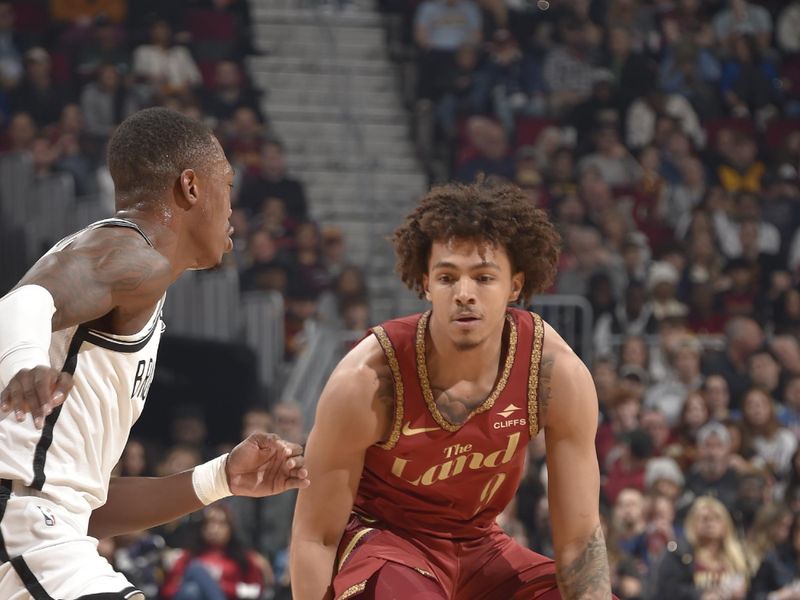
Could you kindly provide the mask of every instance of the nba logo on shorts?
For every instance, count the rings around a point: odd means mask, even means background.
[[[42,514],[44,518],[45,524],[50,527],[55,526],[56,522],[55,517],[52,512],[49,508],[38,505],[36,506]]]

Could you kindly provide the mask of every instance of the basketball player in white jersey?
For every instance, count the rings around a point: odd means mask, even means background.
[[[138,112],[121,124],[109,142],[108,163],[116,189],[117,214],[64,239],[45,255],[0,303],[0,409],[12,414],[0,421],[0,599],[7,600],[144,599],[143,595],[96,553],[97,538],[141,530],[175,519],[227,495],[266,496],[309,484],[300,447],[263,432],[252,434],[230,452],[192,470],[163,478],[113,478],[109,477],[143,408],[152,377],[162,326],[161,309],[167,288],[187,269],[213,268],[231,248],[230,199],[233,171],[216,139],[205,126],[173,111],[157,108]]]

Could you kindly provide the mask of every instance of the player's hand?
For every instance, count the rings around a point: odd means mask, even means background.
[[[274,434],[257,432],[250,435],[230,452],[226,465],[226,469],[230,490],[234,495],[256,497],[260,497],[278,494],[293,488],[303,488],[309,486],[308,473],[304,466],[303,450],[300,445],[284,441]]]
[[[38,366],[32,369],[22,369],[14,375],[0,395],[0,411],[7,412],[14,412],[16,420],[20,422],[24,421],[27,413],[32,414],[36,429],[41,429],[47,416],[57,407],[63,403],[73,385],[73,378],[69,373],[46,366]]]

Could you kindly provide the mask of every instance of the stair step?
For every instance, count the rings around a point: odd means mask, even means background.
[[[355,58],[326,55],[308,58],[296,56],[253,56],[248,59],[251,70],[255,72],[328,73],[343,69],[347,69],[353,72],[368,75],[386,74],[388,65],[383,56],[370,56]]]
[[[360,93],[379,92],[387,92],[398,93],[398,83],[396,77],[391,73],[363,73],[355,72],[351,67],[339,67],[329,72],[281,71],[254,71],[251,76],[254,85],[260,88],[266,88],[268,94],[272,94],[276,88],[302,89],[310,91],[335,89],[341,87],[344,76],[350,85]]]
[[[362,10],[346,11],[340,11],[328,13],[319,10],[296,8],[291,7],[297,4],[297,0],[261,1],[251,2],[250,16],[254,23],[282,24],[293,25],[316,25],[323,24],[333,27],[382,27],[382,20],[379,14]]]

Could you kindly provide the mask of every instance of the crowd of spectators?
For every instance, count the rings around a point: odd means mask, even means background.
[[[115,127],[127,116],[144,107],[164,105],[207,122],[216,133],[237,173],[233,191],[235,250],[222,267],[238,270],[242,292],[273,291],[283,295],[286,307],[286,360],[292,361],[308,336],[302,334],[311,317],[356,330],[365,329],[368,316],[366,285],[359,270],[347,262],[345,239],[340,229],[321,227],[311,218],[303,184],[288,173],[282,142],[271,129],[261,92],[249,82],[244,58],[256,52],[251,44],[249,5],[245,0],[181,0],[168,2],[115,0],[84,2],[47,0],[18,1],[0,0],[0,153],[28,153],[37,179],[67,173],[81,202],[101,198],[109,215],[113,212],[113,186],[104,163],[105,146]]]

